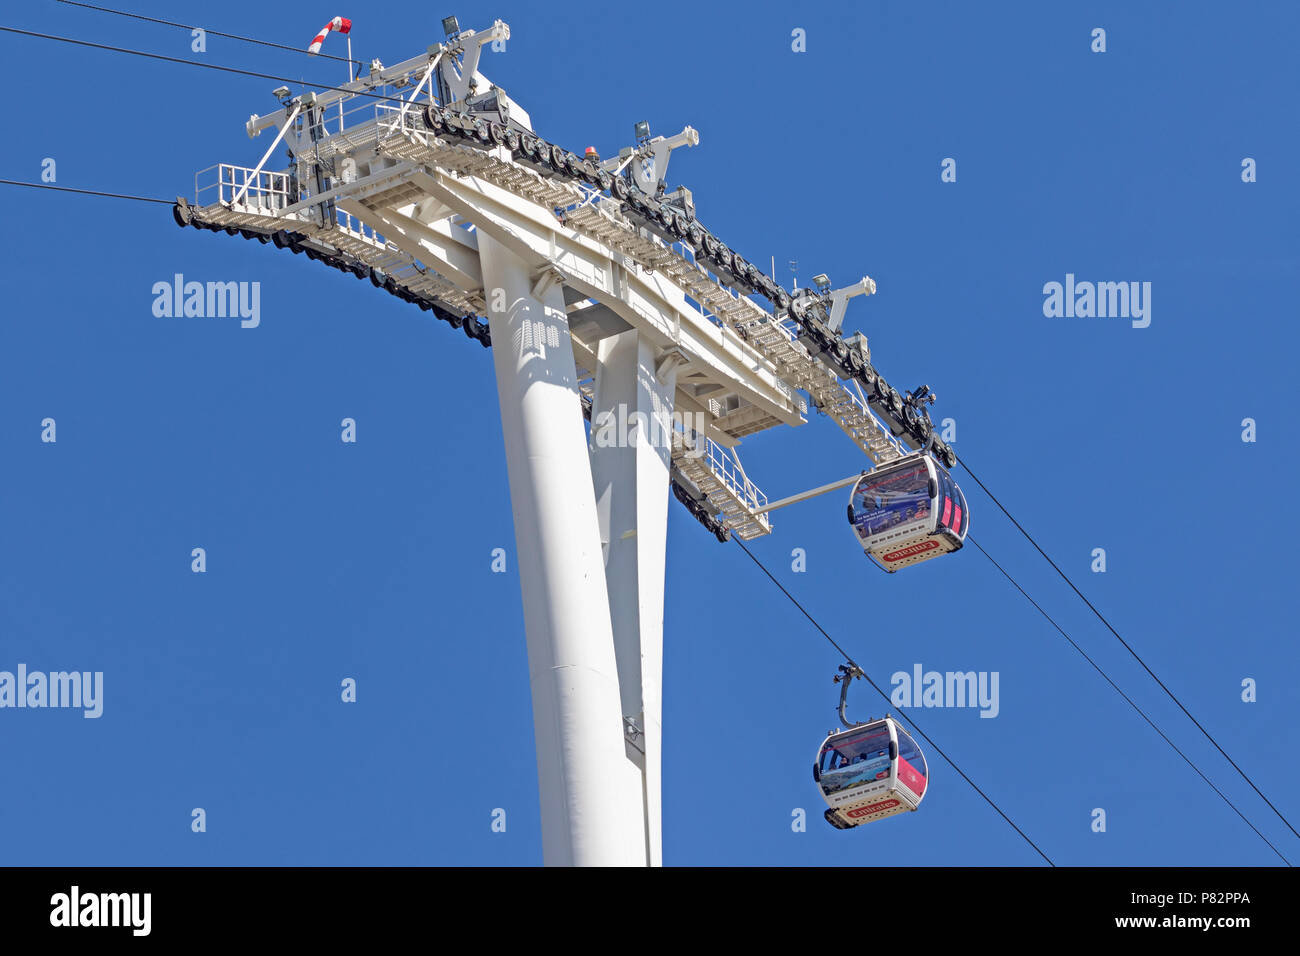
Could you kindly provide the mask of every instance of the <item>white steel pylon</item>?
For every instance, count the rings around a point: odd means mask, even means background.
[[[490,237],[480,235],[479,248],[485,284],[502,309],[489,311],[515,529],[528,650],[538,765],[544,856],[547,864],[620,865],[645,864],[645,839],[641,829],[641,787],[624,752],[619,682],[579,390],[561,287],[549,266],[539,271]]]
[[[275,91],[280,109],[245,124],[250,137],[275,128],[275,138],[255,167],[217,164],[196,177],[195,205],[178,198],[176,222],[273,243],[369,281],[492,347],[514,515],[533,700],[545,862],[560,864],[660,864],[663,613],[668,487],[716,536],[749,540],[771,532],[766,498],[741,469],[735,447],[746,437],[783,425],[800,426],[811,400],[871,461],[882,464],[931,439],[929,424],[904,413],[903,398],[866,365],[866,341],[829,339],[820,299],[803,289],[795,299],[700,227],[688,189],[665,192],[664,171],[672,149],[699,143],[693,128],[666,139],[637,124],[635,145],[606,160],[579,157],[536,136],[527,112],[476,69],[489,42],[510,37],[501,20],[479,34],[446,19],[447,40],[389,68],[372,60],[368,74],[324,92]],[[848,297],[875,288],[867,281],[830,295],[836,331]],[[282,143],[292,159],[286,170],[264,168]],[[769,312],[737,289],[760,290],[775,306]],[[589,402],[593,423],[589,442],[581,418]],[[883,424],[872,412],[892,409]]]
[[[673,396],[675,391],[677,359],[675,352],[658,359],[654,348],[634,329],[599,340],[592,416],[592,464],[620,689],[628,759],[636,766],[647,864],[662,864],[661,824],[662,682],[664,593]],[[618,427],[625,420],[633,423],[629,429]]]

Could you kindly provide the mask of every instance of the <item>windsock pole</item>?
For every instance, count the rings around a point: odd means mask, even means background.
[[[348,53],[347,57],[348,83],[351,83],[355,78],[353,68],[352,52],[350,32],[347,35],[347,45]],[[339,101],[340,123],[340,133],[343,132],[344,119],[343,100],[341,97]]]

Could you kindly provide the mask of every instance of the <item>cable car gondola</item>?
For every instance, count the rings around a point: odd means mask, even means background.
[[[847,730],[832,733],[822,742],[812,773],[829,808],[824,815],[827,822],[838,829],[848,829],[918,808],[927,790],[928,765],[916,741],[889,715],[884,718],[851,725]],[[845,725],[850,724],[844,712],[848,685],[854,676],[864,676],[858,668],[841,665],[836,681],[843,681],[838,714]]]
[[[944,468],[924,452],[900,459],[865,474],[854,485],[848,508],[848,520],[861,547],[876,564],[889,572],[958,550],[963,546],[969,524],[969,511],[963,494],[955,481]]]

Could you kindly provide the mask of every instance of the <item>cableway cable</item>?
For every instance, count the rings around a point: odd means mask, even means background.
[[[746,554],[845,659],[847,663],[861,672],[865,681],[888,703],[892,706],[891,698],[843,649],[808,611],[752,552],[739,538],[735,537],[735,541]],[[948,754],[939,747],[929,735],[924,732],[909,712],[908,720],[920,736],[998,813],[1050,866],[1055,867],[1055,863],[1043,851],[955,762]]]
[[[966,461],[959,458],[960,463],[975,482],[1083,602],[1185,715],[1279,818],[1296,837],[1300,839],[1300,833],[1227,752],[1164,682],[1160,679],[1146,662],[1074,583],[973,471]]]

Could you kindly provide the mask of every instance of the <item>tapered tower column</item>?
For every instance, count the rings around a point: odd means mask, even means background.
[[[539,779],[544,862],[549,865],[644,865],[645,852],[640,810],[642,799],[626,769],[622,711],[590,463],[559,274],[532,270],[514,253],[480,231],[478,237],[507,460],[527,642]]]
[[[673,401],[677,366],[674,357],[657,360],[654,348],[634,329],[604,339],[599,342],[592,419],[592,463],[597,505],[606,552],[605,568],[625,725],[629,730],[625,744],[627,759],[636,769],[636,784],[640,793],[645,862],[653,867],[662,863],[661,834],[662,674],[665,563]]]

